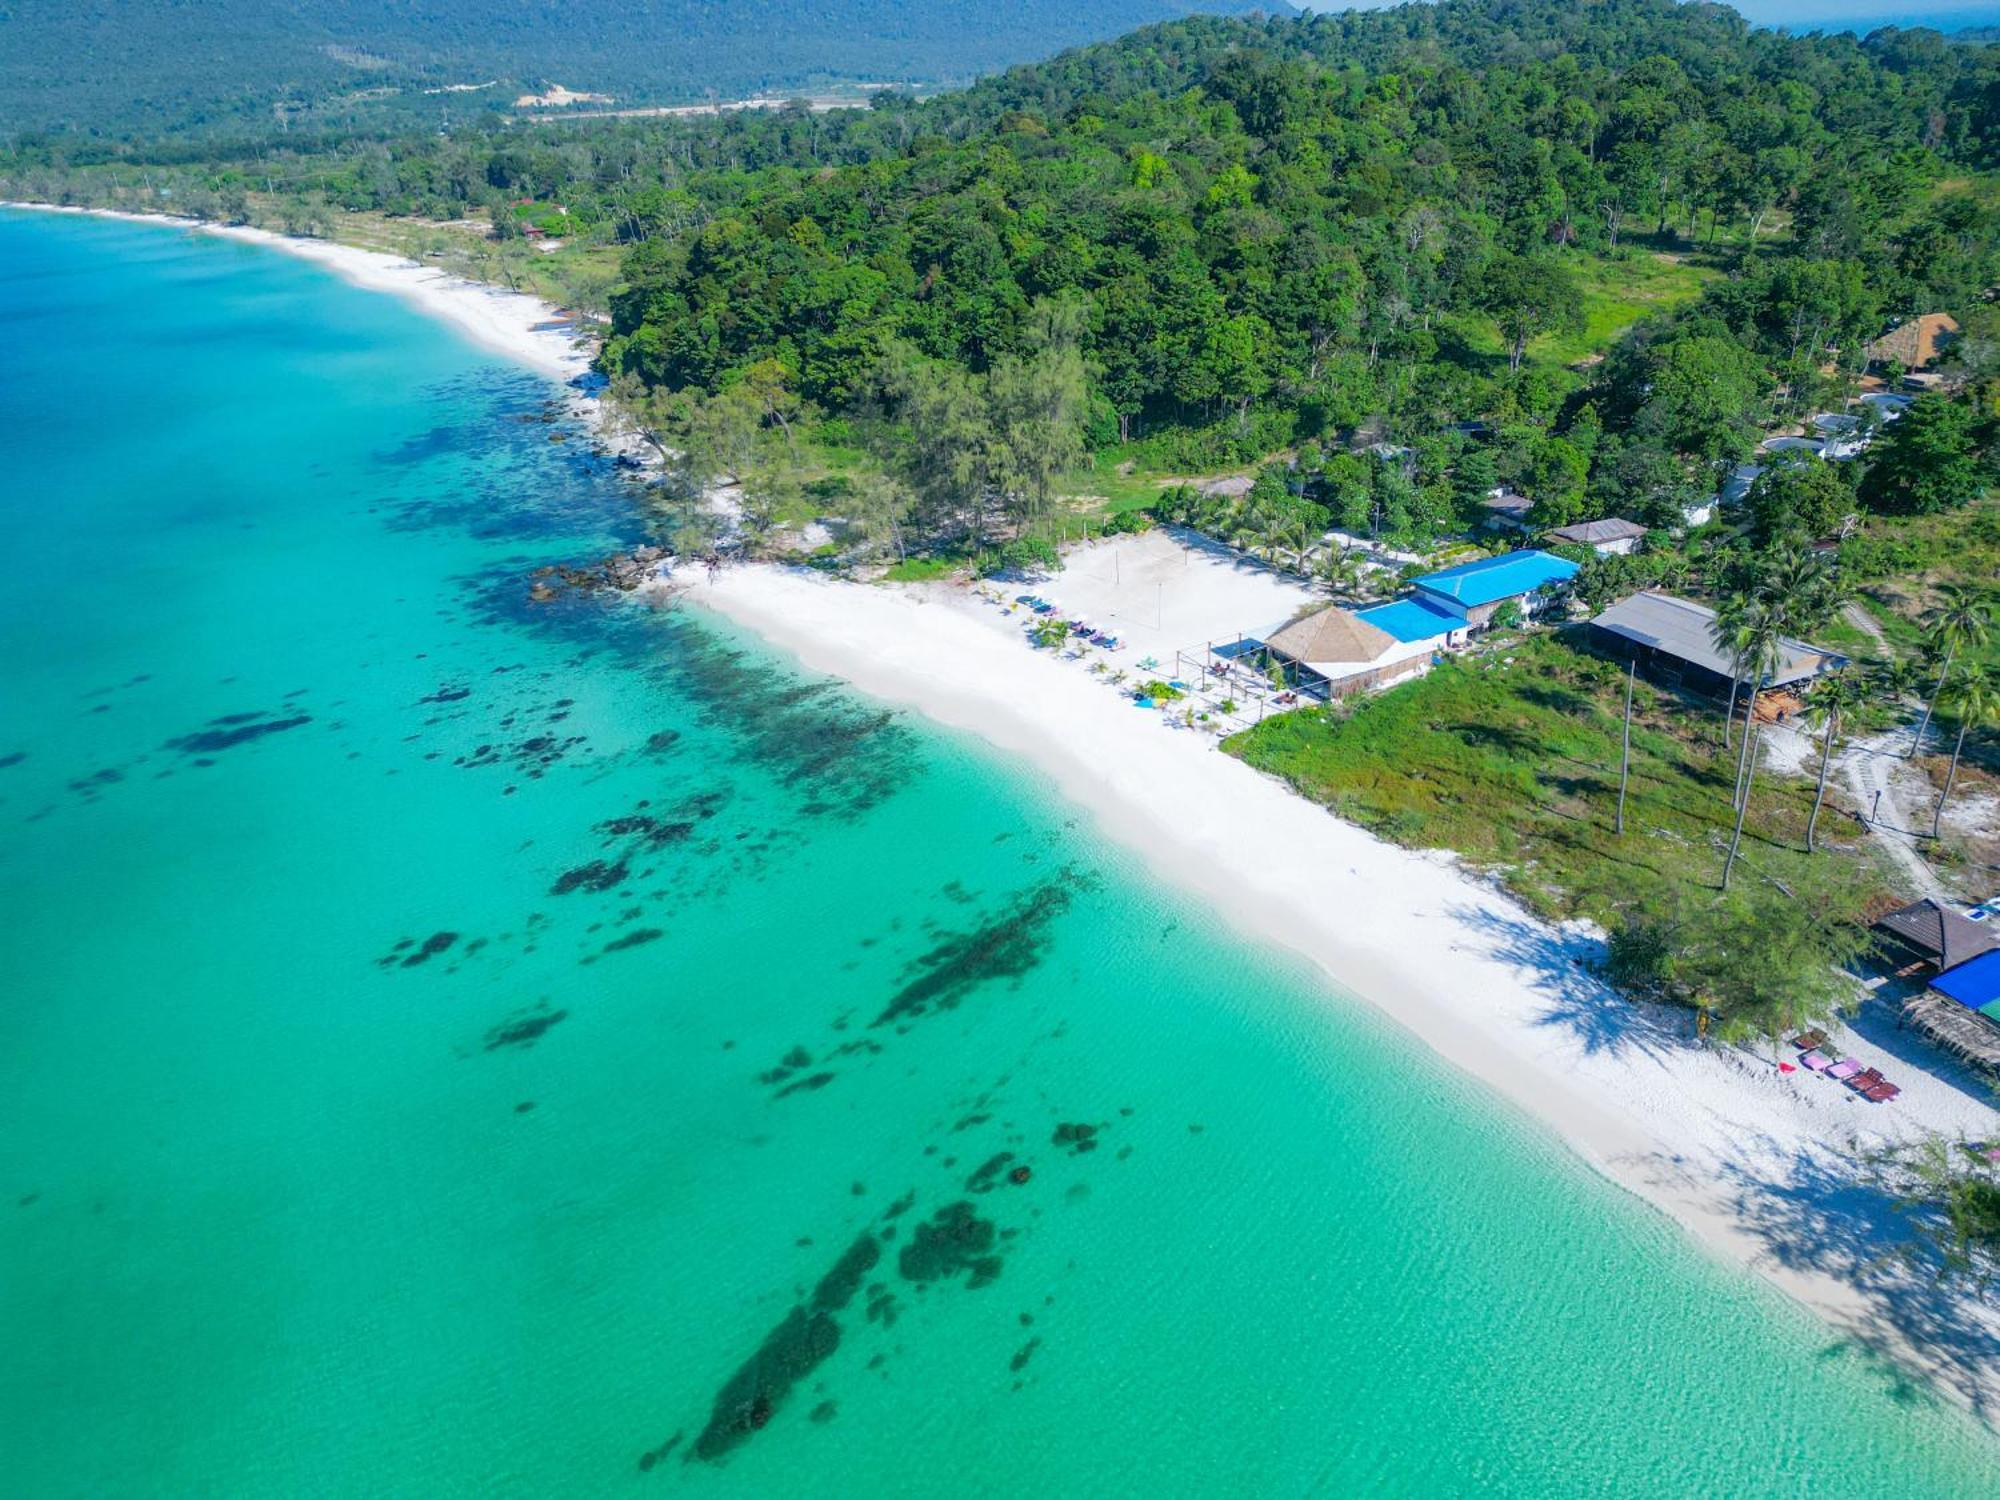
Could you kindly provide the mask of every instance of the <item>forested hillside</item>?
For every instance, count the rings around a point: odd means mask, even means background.
[[[0,166],[7,192],[74,195],[306,226],[333,212],[494,223],[486,273],[532,277],[564,265],[599,267],[576,291],[611,314],[603,363],[635,409],[709,476],[759,474],[780,492],[867,476],[899,539],[973,545],[1046,516],[1053,493],[1101,486],[1086,471],[1200,472],[1287,455],[1268,508],[1419,547],[1478,518],[1477,499],[1501,482],[1528,494],[1544,525],[1616,512],[1651,524],[1678,520],[1769,432],[1841,403],[1858,388],[1868,342],[1905,317],[1941,311],[1966,330],[1953,355],[1968,377],[1947,410],[1955,502],[1983,489],[1994,409],[1984,381],[1993,349],[2000,54],[1922,31],[1800,38],[1750,28],[1729,9],[1659,0],[1456,0],[1383,12],[1282,19],[1190,18],[1080,50],[921,104],[890,94],[865,111],[259,145],[251,151],[89,153],[31,140]],[[1826,466],[1812,514],[1914,505],[1883,464]],[[524,232],[566,241],[554,257],[526,250]]]
[[[795,0],[429,0],[418,6],[394,0],[10,0],[0,7],[0,130],[55,129],[119,135],[175,129],[232,129],[281,118],[317,130],[420,113],[439,119],[503,107],[521,92],[550,81],[639,104],[733,97],[861,80],[956,84],[1014,62],[1195,10],[1248,10],[1249,0],[1098,0],[1083,6],[1036,0],[842,0],[838,6]],[[1259,9],[1287,10],[1286,0],[1259,0]],[[441,93],[447,85],[490,85]]]

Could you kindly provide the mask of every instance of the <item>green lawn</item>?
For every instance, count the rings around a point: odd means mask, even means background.
[[[964,561],[934,558],[911,558],[891,565],[883,575],[888,582],[903,583],[929,582],[948,577],[967,566]]]
[[[1550,917],[1585,916],[1613,926],[1622,914],[1656,906],[1672,885],[1716,889],[1730,828],[1734,757],[1720,749],[1720,714],[1639,682],[1635,700],[1633,764],[1624,837],[1614,833],[1624,676],[1620,666],[1540,635],[1491,654],[1451,659],[1420,680],[1360,700],[1351,710],[1317,709],[1274,717],[1226,742],[1225,748],[1351,820],[1405,846],[1451,848],[1500,877],[1533,908]],[[1801,874],[1812,782],[1766,774],[1757,783],[1737,879],[1786,881]],[[1859,847],[1853,822],[1830,812],[1822,815],[1814,890],[1831,883],[1836,907],[1857,913],[1882,884],[1872,856]]]
[[[1722,278],[1726,272],[1694,252],[1667,254],[1636,248],[1629,257],[1611,257],[1585,252],[1567,252],[1561,259],[1576,277],[1583,301],[1585,324],[1581,334],[1547,335],[1529,341],[1526,359],[1544,365],[1565,366],[1608,351],[1620,334],[1645,317],[1697,299],[1708,282]],[[1504,358],[1506,346],[1492,323],[1480,322],[1467,329],[1468,341],[1475,352]]]

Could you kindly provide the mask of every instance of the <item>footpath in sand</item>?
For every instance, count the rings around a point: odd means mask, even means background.
[[[1890,1106],[1871,1106],[1826,1078],[1778,1073],[1768,1055],[1695,1043],[1683,1011],[1633,1004],[1594,977],[1601,937],[1585,925],[1549,926],[1444,854],[1403,851],[1341,821],[1216,748],[1215,737],[1133,707],[1126,695],[1078,663],[1027,645],[1025,617],[964,586],[870,587],[757,565],[682,576],[688,600],[726,615],[804,662],[1035,763],[1112,838],[1139,852],[1158,875],[1201,895],[1244,932],[1306,954],[1342,989],[1375,1005],[1556,1131],[1593,1166],[1670,1214],[1716,1253],[1754,1268],[1844,1331],[1982,1412],[2000,1411],[2000,1318],[1989,1305],[1937,1289],[1886,1257],[1903,1236],[1863,1160],[1868,1152],[1928,1134],[2000,1136],[2000,1121],[1980,1084],[1871,1006],[1839,1035],[1840,1048],[1893,1076],[1905,1090]],[[1156,534],[1087,547],[1035,592],[1128,638],[1117,665],[1275,628],[1311,599],[1299,583],[1198,547],[1164,560]]]

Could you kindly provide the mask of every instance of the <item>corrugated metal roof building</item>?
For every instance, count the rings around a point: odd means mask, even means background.
[[[1705,691],[1727,696],[1733,679],[1739,681],[1727,656],[1715,644],[1710,632],[1716,612],[1698,603],[1655,591],[1643,591],[1616,603],[1591,620],[1592,633],[1604,649],[1623,660],[1637,654],[1641,662],[1670,677]],[[1780,665],[1760,684],[1763,689],[1782,687],[1810,680],[1847,664],[1845,656],[1787,637],[1781,641]]]
[[[1576,577],[1580,565],[1540,549],[1523,549],[1498,557],[1479,560],[1417,577],[1412,582],[1413,589],[1461,612],[1529,595],[1540,588]]]

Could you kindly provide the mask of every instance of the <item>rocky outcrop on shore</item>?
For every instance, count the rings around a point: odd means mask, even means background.
[[[537,603],[551,602],[565,592],[608,589],[629,593],[658,578],[660,565],[673,556],[668,549],[648,543],[628,553],[616,553],[596,563],[582,566],[555,564],[538,568],[531,574],[530,599]]]

